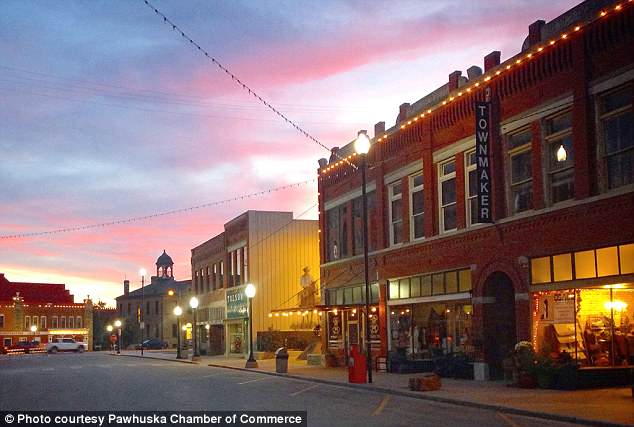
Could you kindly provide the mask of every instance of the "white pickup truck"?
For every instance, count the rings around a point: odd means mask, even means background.
[[[70,338],[57,338],[52,341],[46,344],[46,349],[48,353],[56,353],[59,351],[72,351],[81,353],[87,350],[87,343],[75,341],[74,339]]]

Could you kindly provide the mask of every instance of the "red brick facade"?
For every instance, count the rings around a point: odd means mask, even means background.
[[[413,110],[393,128],[375,135],[368,159],[368,183],[376,185],[375,221],[370,223],[370,241],[378,243],[378,250],[370,252],[370,280],[380,283],[381,354],[386,354],[389,328],[387,303],[389,279],[467,268],[471,270],[474,338],[481,350],[477,359],[484,360],[496,349],[486,348],[486,299],[494,296],[495,285],[487,290],[488,284],[504,276],[514,292],[515,340],[531,340],[531,324],[529,293],[530,259],[534,257],[634,242],[634,186],[631,182],[608,189],[605,163],[602,154],[603,138],[599,122],[599,102],[604,94],[621,89],[628,98],[631,112],[634,95],[634,7],[628,4],[617,11],[612,6],[596,10],[586,2],[553,21],[557,32],[536,41],[533,33],[527,49],[501,64],[485,64],[485,74],[467,81],[447,94],[441,101]],[[320,243],[322,285],[328,289],[363,283],[363,257],[357,256],[331,261],[328,244],[328,206],[347,203],[348,224],[352,223],[352,193],[361,187],[361,172],[332,156],[330,164],[319,170]],[[468,226],[466,202],[466,154],[474,148],[474,102],[490,98],[492,109],[492,127],[491,153],[493,224]],[[555,205],[549,201],[548,169],[545,136],[545,121],[562,111],[571,111],[572,147],[574,154],[574,197]],[[516,128],[531,130],[532,208],[515,215],[511,209],[508,137]],[[456,231],[440,232],[438,164],[446,159],[455,159],[455,209]],[[414,170],[423,172],[424,190],[424,238],[410,242],[410,176]],[[402,244],[390,246],[390,206],[388,185],[399,180],[402,185]],[[352,154],[351,144],[338,152],[340,157]],[[632,163],[626,164],[623,175],[632,177]],[[358,157],[351,156],[349,161],[359,166]]]

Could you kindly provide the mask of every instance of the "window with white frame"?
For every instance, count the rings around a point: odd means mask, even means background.
[[[37,328],[39,327],[39,317],[37,316],[32,316],[31,324]]]
[[[451,231],[457,229],[456,212],[456,177],[455,158],[438,165],[438,170],[440,211],[439,216],[441,233]]]
[[[40,328],[43,330],[47,328],[47,320],[46,316],[41,316],[40,321]]]
[[[75,326],[78,328],[82,328],[82,317],[78,316],[76,318],[76,322]]]
[[[553,204],[570,199],[574,198],[574,163],[572,137],[572,114],[570,110],[545,120],[544,127],[545,152],[548,157],[546,164],[548,168],[547,185],[550,203]]]
[[[66,327],[66,317],[64,316],[60,316],[59,320],[61,329],[65,329]]]
[[[513,214],[528,210],[533,208],[532,189],[532,152],[531,148],[532,136],[530,129],[525,129],[507,136],[507,144],[510,184],[509,196],[510,204],[510,210]]]
[[[4,328],[5,324],[5,318],[4,314],[0,314],[0,328]]]
[[[73,328],[75,327],[74,322],[74,318],[73,316],[69,316],[68,319],[68,328]]]
[[[466,207],[467,213],[466,211],[467,226],[473,225],[478,223],[478,190],[477,167],[476,155],[475,151],[470,151],[465,154],[465,174],[466,180],[465,185]]]
[[[621,88],[601,96],[599,100],[599,114],[600,126],[602,159],[605,170],[607,190],[634,183],[634,136],[633,89],[631,84]]]
[[[12,338],[8,337],[10,338],[5,337],[3,340],[3,345],[6,347],[8,347],[12,345]]]
[[[52,316],[51,323],[51,328],[53,329],[57,329],[58,327],[58,316]]]
[[[395,245],[403,242],[403,229],[402,231],[403,222],[402,187],[401,181],[398,181],[389,185],[389,192],[388,192],[390,204],[389,217],[390,225],[389,229],[390,241],[390,245]]]
[[[410,240],[420,239],[424,237],[424,192],[423,175],[421,171],[409,177],[410,199]]]
[[[217,263],[214,263],[213,266],[212,288],[212,290],[214,290],[218,288],[218,267]]]
[[[31,321],[30,316],[25,316],[24,319],[24,328],[25,330],[29,330],[31,325]]]
[[[248,250],[246,246],[242,248],[243,260],[243,279],[244,283],[247,283],[249,279],[248,276],[248,272],[249,268],[248,263]]]

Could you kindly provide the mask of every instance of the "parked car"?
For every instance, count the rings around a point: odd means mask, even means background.
[[[142,346],[143,348],[144,349],[164,349],[168,348],[168,344],[165,342],[161,340],[157,339],[149,339],[142,342],[144,343],[141,344],[136,344],[135,349],[140,350]]]
[[[21,351],[28,354],[31,349],[36,349],[40,347],[40,343],[36,341],[20,341],[10,346],[4,347],[3,353],[14,351],[20,352]]]
[[[56,353],[59,351],[72,351],[81,353],[87,350],[87,343],[83,342],[79,342],[74,339],[70,338],[57,338],[51,342],[47,343],[46,348],[47,352],[52,353]]]

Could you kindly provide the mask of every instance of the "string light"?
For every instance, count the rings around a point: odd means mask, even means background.
[[[545,47],[552,46],[556,44],[557,39],[551,39],[546,44],[538,46],[533,52],[527,52],[526,59],[532,59],[535,54],[542,53],[545,49]],[[501,75],[504,70],[509,70],[512,68],[512,64],[508,64],[504,66],[504,69],[496,69],[492,74],[486,75],[481,78],[483,82],[490,82],[493,78]],[[449,95],[443,100],[436,105],[446,106],[450,102],[454,100],[454,96]],[[579,32],[583,26],[586,26],[595,21],[591,20],[592,21],[573,26],[573,32]],[[400,125],[400,130],[404,130],[411,126],[412,122],[416,122],[416,118]],[[377,139],[378,142],[386,142],[388,138],[388,134],[385,134]],[[623,9],[623,4],[617,4],[614,8],[615,11],[619,11]],[[568,39],[570,35],[569,33],[562,33],[560,37],[564,40]],[[608,10],[602,10],[599,15],[599,17],[604,17],[608,14]],[[522,64],[522,59],[518,58],[513,62],[517,65]],[[481,86],[481,81],[473,83],[473,87],[478,88]],[[321,171],[325,173],[330,172],[330,168],[326,168]],[[461,91],[456,94],[458,96],[462,96],[463,92]],[[432,113],[432,108],[427,110],[427,114]],[[425,117],[424,113],[416,117],[421,118]],[[471,92],[471,88],[467,88],[466,91]],[[634,0],[628,0],[627,3],[630,3]],[[398,133],[398,129],[393,133]]]
[[[140,216],[121,219],[107,222],[62,228],[45,231],[37,232],[20,233],[11,235],[0,235],[0,239],[15,239],[51,235],[70,232],[84,231],[97,228],[113,226],[138,222],[171,215],[175,215],[201,209],[227,204],[238,201],[263,196],[272,193],[306,185],[315,181],[315,178],[308,180],[255,192],[241,195],[230,198],[194,206]]]

